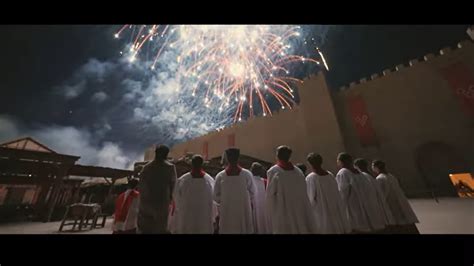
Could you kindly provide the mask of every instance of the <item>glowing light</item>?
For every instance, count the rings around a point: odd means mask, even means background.
[[[328,67],[327,63],[323,54],[319,49],[320,48],[316,48],[320,56],[327,71],[329,71],[329,67]],[[319,62],[318,63],[319,65]]]
[[[239,78],[243,76],[244,76],[245,72],[245,68],[242,64],[238,63],[231,63],[229,66],[229,73],[233,76]]]

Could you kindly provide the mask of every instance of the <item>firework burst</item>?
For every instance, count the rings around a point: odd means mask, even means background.
[[[244,112],[250,116],[259,115],[273,115],[268,100],[272,98],[278,103],[281,109],[292,108],[294,101],[294,92],[291,86],[302,81],[290,75],[291,64],[309,62],[320,64],[318,60],[292,54],[291,40],[300,36],[300,26],[270,25],[154,25],[124,25],[115,34],[115,38],[120,38],[125,35],[130,38],[130,44],[127,55],[130,62],[134,62],[140,54],[149,54],[152,50],[152,56],[148,56],[145,61],[150,63],[150,70],[159,69],[161,65],[170,63],[166,60],[160,60],[164,52],[168,50],[174,50],[176,55],[175,61],[179,66],[180,71],[175,72],[180,83],[180,89],[185,97],[190,96],[205,107],[227,116],[231,115],[234,122],[241,120]]]

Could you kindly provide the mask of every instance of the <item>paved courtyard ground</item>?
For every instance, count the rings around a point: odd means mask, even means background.
[[[420,221],[417,226],[421,234],[474,234],[474,199],[448,198],[440,198],[438,203],[433,199],[415,199],[409,200]],[[0,224],[0,234],[111,234],[112,219],[108,218],[105,228],[100,228],[92,230],[84,230],[81,232],[58,232],[60,222],[43,223],[39,222],[32,222],[8,224]]]

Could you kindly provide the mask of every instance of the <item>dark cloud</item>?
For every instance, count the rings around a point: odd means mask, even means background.
[[[0,142],[8,141],[14,139],[22,137],[29,136],[46,145],[57,152],[65,154],[76,155],[81,156],[79,163],[87,165],[96,165],[106,167],[110,167],[126,169],[133,167],[134,162],[142,159],[142,155],[128,151],[126,153],[118,143],[107,141],[101,141],[97,138],[100,134],[86,129],[78,128],[71,126],[63,126],[53,125],[45,126],[33,129],[21,126],[13,117],[0,115]],[[105,128],[110,127],[106,125]]]

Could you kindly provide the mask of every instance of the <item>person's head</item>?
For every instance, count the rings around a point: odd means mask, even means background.
[[[191,163],[193,168],[195,169],[199,169],[202,168],[203,163],[204,161],[202,156],[198,154],[197,154],[193,156],[192,159]]]
[[[169,149],[168,146],[162,144],[157,147],[156,146],[155,153],[155,160],[161,161],[165,161],[167,158],[169,153]]]
[[[287,146],[283,145],[277,148],[277,159],[286,162],[288,162],[290,159],[292,152],[291,148]]]
[[[127,184],[129,189],[134,189],[138,186],[139,182],[138,179],[134,178],[132,180],[131,178],[128,182],[128,184]]]
[[[252,163],[250,170],[254,176],[258,176],[263,177],[265,175],[265,171],[263,166],[259,163],[257,162],[253,162],[255,163]]]
[[[354,165],[358,170],[362,172],[369,173],[368,165],[368,161],[362,158],[359,158],[354,161]]]
[[[322,165],[323,160],[321,156],[322,155],[320,155],[316,153],[309,153],[307,157],[307,160],[310,165],[314,168],[320,168]]]
[[[226,159],[229,164],[234,165],[238,163],[239,158],[240,154],[240,150],[237,148],[230,148],[226,150]]]
[[[386,173],[386,166],[384,161],[380,160],[374,160],[372,163],[372,169],[375,174]]]
[[[296,166],[304,173],[302,174],[306,174],[307,168],[305,164],[303,163],[298,163]]]
[[[351,168],[352,166],[353,161],[352,156],[347,153],[343,152],[341,153],[339,153],[337,157],[337,165],[341,168]]]

